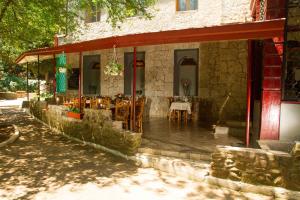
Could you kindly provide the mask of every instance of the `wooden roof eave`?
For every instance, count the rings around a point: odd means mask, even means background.
[[[255,39],[266,39],[282,35],[284,31],[284,26],[285,20],[283,17],[282,19],[254,22],[235,24],[230,24],[219,26],[186,29],[155,32],[151,32],[145,33],[111,37],[92,40],[62,45],[55,47],[34,50],[26,52],[19,56],[16,60],[17,64],[25,63],[23,59],[27,56],[40,55],[48,55],[62,53],[62,52],[69,53],[107,49],[112,48],[115,44],[118,48],[123,47],[128,47],[141,46],[165,44],[175,43],[200,42],[230,40]]]

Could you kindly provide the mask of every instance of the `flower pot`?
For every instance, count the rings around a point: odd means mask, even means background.
[[[83,117],[83,113],[81,113],[69,112],[71,111],[67,112],[67,117],[73,118],[76,119],[82,119]]]

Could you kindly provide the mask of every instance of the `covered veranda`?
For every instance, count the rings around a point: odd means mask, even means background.
[[[133,47],[133,51],[135,56],[134,69],[136,71],[136,47],[149,45],[170,44],[177,43],[200,42],[234,40],[248,40],[248,58],[247,95],[247,111],[245,119],[246,125],[245,136],[241,138],[228,137],[225,139],[222,137],[216,137],[212,132],[211,127],[202,128],[197,122],[189,122],[188,124],[173,122],[166,119],[152,119],[144,123],[144,137],[151,140],[157,140],[163,143],[167,143],[184,146],[186,148],[210,151],[212,147],[218,144],[227,145],[239,145],[244,142],[248,146],[250,142],[250,138],[251,86],[251,59],[251,44],[250,40],[259,39],[266,39],[275,37],[279,35],[283,34],[284,20],[280,19],[267,21],[242,24],[236,24],[212,27],[198,28],[150,33],[138,34],[99,39],[95,40],[57,46],[51,48],[32,50],[21,55],[16,61],[19,65],[34,61],[40,61],[44,59],[54,58],[55,54],[66,53],[79,53],[79,66],[82,67],[82,53],[86,51],[91,51],[105,49],[111,49],[114,45],[118,48],[125,47]],[[136,77],[133,78],[132,104],[135,105],[136,85]],[[82,94],[81,87],[79,87],[78,96]],[[134,125],[135,118],[132,119]]]

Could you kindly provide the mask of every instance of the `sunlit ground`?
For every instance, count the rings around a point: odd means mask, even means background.
[[[14,143],[4,148],[0,149],[0,199],[34,199],[81,200],[90,199],[143,200],[168,199],[166,200],[193,199],[251,199],[255,200],[264,199],[272,199],[267,197],[254,194],[247,194],[192,181],[182,178],[169,175],[153,169],[144,169],[136,167],[133,163],[80,144],[72,142],[53,133],[46,127],[35,121],[27,115],[16,110],[6,109],[0,117],[0,123],[5,122],[13,122],[20,127],[21,137]]]

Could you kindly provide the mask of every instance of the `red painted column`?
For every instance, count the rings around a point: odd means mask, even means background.
[[[53,85],[53,95],[56,102],[56,58],[54,53],[53,56],[53,70],[54,74]],[[60,44],[58,44],[58,38],[56,34],[54,37],[54,41],[53,46],[56,47]]]
[[[263,69],[262,102],[262,109],[261,126],[260,139],[278,140],[279,138],[280,115],[281,97],[281,86],[282,56],[282,52],[276,50],[279,49],[283,49],[283,43],[279,42],[279,43],[274,42],[274,39],[264,40],[264,48]]]
[[[251,106],[251,98],[252,74],[252,41],[250,40],[248,40],[248,60],[247,77],[247,105],[246,122],[246,146],[249,147],[250,141],[250,124]]]
[[[131,130],[134,131],[135,131],[135,120],[136,122],[135,115],[135,105],[136,89],[136,59],[137,61],[136,52],[136,47],[134,47],[134,52],[133,56],[134,60],[133,65],[133,80],[132,97],[132,105],[131,109],[132,119]]]
[[[279,140],[280,119],[281,97],[282,96],[281,79],[283,59],[284,40],[284,36],[283,34],[276,37],[268,40],[264,40],[264,44],[263,69],[263,74],[262,97],[262,109],[261,126],[260,139]],[[266,20],[281,18],[285,16],[285,0],[275,0],[271,1],[267,1],[266,8]]]
[[[53,56],[53,71],[54,75],[53,84],[53,94],[55,101],[56,99],[56,58],[54,53]]]
[[[81,101],[81,76],[82,60],[82,52],[80,52],[79,55],[79,73],[78,80],[79,82],[78,87],[78,91],[79,105],[80,113],[82,112]]]

